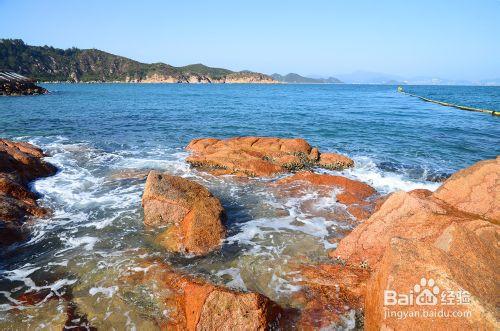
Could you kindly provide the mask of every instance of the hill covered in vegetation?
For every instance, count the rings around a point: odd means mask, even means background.
[[[19,39],[0,39],[0,70],[10,70],[39,81],[103,82],[153,82],[176,83],[277,83],[274,79],[264,74],[247,71],[237,72],[226,69],[208,67],[202,64],[195,64],[182,67],[176,67],[163,63],[146,64],[125,57],[119,56],[95,49],[80,49],[76,48],[62,49],[46,46],[29,46]]]

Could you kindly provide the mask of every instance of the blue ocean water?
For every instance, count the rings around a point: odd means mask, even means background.
[[[191,139],[202,137],[228,137],[244,135],[303,137],[322,151],[340,152],[354,158],[356,166],[341,174],[369,183],[382,193],[419,188],[436,189],[447,176],[482,159],[493,158],[500,154],[500,118],[436,105],[396,92],[396,86],[331,85],[184,85],[162,84],[47,84],[50,94],[42,96],[0,98],[0,137],[28,141],[41,146],[50,156],[46,159],[60,168],[57,175],[34,182],[33,188],[41,194],[40,204],[53,210],[51,217],[26,223],[31,235],[27,241],[0,251],[0,329],[35,329],[65,318],[64,294],[78,305],[78,311],[90,317],[93,326],[104,329],[157,329],[153,321],[169,317],[151,300],[158,294],[120,281],[132,271],[141,271],[149,259],[160,259],[176,268],[234,288],[260,292],[281,304],[297,308],[291,294],[300,289],[294,263],[312,263],[327,259],[327,251],[336,246],[330,239],[352,227],[353,223],[336,217],[344,207],[337,202],[335,188],[325,198],[311,187],[298,197],[284,194],[267,180],[243,180],[229,176],[215,177],[190,168],[184,160],[187,155],[184,148]],[[155,243],[156,230],[144,227],[141,204],[145,173],[150,169],[158,169],[195,180],[207,186],[221,201],[228,215],[228,235],[220,251],[198,258],[169,253]],[[498,110],[500,103],[500,87],[405,86],[405,90],[442,101]],[[27,293],[42,293],[43,301],[35,305],[24,304],[18,297]]]
[[[499,155],[500,119],[423,102],[417,99],[397,93],[395,86],[345,85],[206,85],[141,84],[46,84],[51,94],[38,97],[0,99],[0,136],[10,138],[24,136],[48,137],[61,136],[76,142],[90,142],[96,147],[109,151],[131,148],[136,149],[163,147],[182,148],[193,138],[210,136],[221,137],[248,135],[291,137],[302,137],[324,150],[338,151],[353,156],[366,156],[371,158],[381,167],[396,171],[406,171],[415,178],[419,177],[424,169],[433,174],[448,174],[483,159]],[[421,95],[455,103],[500,110],[500,87],[410,86],[404,88]]]

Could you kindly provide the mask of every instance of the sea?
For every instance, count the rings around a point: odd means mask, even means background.
[[[39,204],[53,210],[51,217],[29,221],[25,225],[31,234],[27,241],[0,249],[0,329],[42,329],[64,323],[69,299],[91,325],[105,329],[154,329],[153,319],[168,318],[170,312],[158,310],[156,305],[157,293],[132,286],[122,279],[131,272],[143,270],[146,260],[161,260],[175,269],[242,291],[258,291],[283,305],[301,309],[292,297],[301,289],[301,277],[294,266],[301,263],[313,264],[328,261],[327,253],[337,245],[328,239],[355,226],[336,219],[330,211],[338,206],[335,188],[326,199],[312,188],[301,196],[285,196],[271,184],[278,178],[244,179],[232,176],[216,177],[191,168],[184,160],[188,155],[185,149],[190,140],[203,137],[266,136],[303,138],[321,151],[342,153],[355,160],[355,167],[341,172],[317,170],[342,175],[368,183],[382,195],[421,188],[436,190],[452,173],[481,160],[494,158],[500,154],[500,117],[437,105],[397,92],[397,86],[374,85],[284,84],[270,85],[248,84],[54,84],[43,84],[51,93],[40,96],[0,98],[0,137],[30,142],[42,148],[59,171],[55,176],[35,181],[31,187],[40,194]],[[194,180],[206,186],[219,198],[227,213],[227,237],[220,250],[203,257],[168,253],[154,241],[157,230],[144,227],[141,200],[145,176],[152,168]],[[472,107],[500,111],[500,87],[454,86],[404,86],[405,91],[436,100]],[[20,300],[24,294],[37,294],[40,298],[35,303]]]

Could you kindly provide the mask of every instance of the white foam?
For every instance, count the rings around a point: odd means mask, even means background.
[[[355,179],[365,182],[369,184],[382,193],[391,193],[399,190],[408,191],[416,189],[427,189],[433,191],[437,189],[440,185],[440,183],[425,181],[412,180],[404,177],[403,175],[392,172],[383,171],[378,168],[373,160],[368,157],[354,157],[355,165],[353,168],[347,169],[341,172],[346,176]]]
[[[226,283],[225,285],[229,287],[246,291],[248,289],[247,288],[242,278],[240,273],[240,269],[236,268],[226,268],[228,269],[219,270],[215,275],[221,277],[225,275],[229,275],[230,276],[232,280]]]
[[[93,287],[89,289],[89,294],[93,296],[99,293],[100,293],[109,298],[111,298],[118,290],[118,286],[112,286],[110,287]]]
[[[82,246],[85,250],[89,251],[93,250],[94,246],[99,240],[98,238],[94,237],[86,236],[82,236],[84,237],[68,238],[66,241],[66,246],[70,249],[79,248],[77,247]]]
[[[295,285],[291,283],[287,280],[283,278],[276,275],[276,273],[273,273],[271,279],[271,280],[268,286],[274,290],[278,295],[281,294],[286,294],[299,291],[302,287],[298,285]]]
[[[41,286],[37,286],[36,284],[30,276],[35,272],[41,269],[41,267],[31,267],[31,264],[27,264],[17,269],[6,271],[3,273],[3,277],[9,280],[22,282],[29,289],[25,292],[29,292],[33,291],[36,292],[49,289],[50,292],[45,298],[42,302],[46,301],[50,297],[54,294],[60,295],[59,290],[65,286],[73,285],[78,279],[67,279],[65,278],[57,280],[53,283],[47,285]]]

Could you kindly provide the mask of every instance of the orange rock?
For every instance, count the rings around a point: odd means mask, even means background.
[[[312,148],[310,153],[309,154],[309,159],[313,162],[318,162],[320,157],[320,154],[318,148],[314,147],[315,148]]]
[[[177,252],[185,252],[197,255],[205,254],[221,245],[221,241],[225,235],[225,229],[223,223],[225,219],[225,213],[218,199],[211,194],[207,189],[199,184],[181,177],[173,176],[155,171],[151,171],[148,176],[142,200],[142,204],[144,208],[144,224],[151,226],[163,225],[169,227],[158,238],[158,242],[168,249]]]
[[[341,170],[347,168],[352,167],[354,164],[353,160],[343,155],[338,154],[334,153],[321,153],[320,156],[319,163],[318,163],[321,167],[334,170]]]
[[[393,193],[377,211],[367,220],[358,226],[346,237],[342,239],[336,250],[329,254],[333,257],[340,257],[354,266],[366,261],[371,268],[375,268],[382,257],[387,246],[392,238],[396,237],[410,239],[416,239],[422,242],[433,241],[448,226],[454,222],[470,221],[469,215],[457,211],[437,199],[423,196],[423,191],[418,191]]]
[[[23,142],[16,142],[0,139],[0,172],[9,173],[15,173],[24,184],[37,178],[50,176],[55,174],[57,170],[54,166],[41,160],[45,156],[42,151],[42,150],[30,144]]]
[[[168,329],[183,330],[266,330],[277,323],[281,309],[266,297],[257,293],[244,293],[211,284],[199,278],[187,276],[177,273],[164,264],[159,263],[148,266],[145,273],[139,273],[126,280],[128,284],[134,283],[141,286],[149,286],[156,289],[162,300],[166,311],[168,311],[168,321],[159,323]],[[159,316],[160,321],[164,318]]]
[[[44,216],[48,213],[47,209],[39,207],[36,202],[36,195],[29,188],[29,182],[35,179],[55,174],[56,168],[50,164],[43,161],[44,154],[40,149],[30,144],[22,142],[16,142],[0,139],[0,223],[0,245],[8,245],[16,241],[23,240],[26,233],[21,228],[23,220],[27,217],[31,216],[40,217]]]
[[[224,170],[222,173],[250,176],[272,176],[280,173],[299,170],[321,164],[317,162],[320,157],[317,148],[312,148],[304,139],[287,139],[267,137],[238,137],[222,140],[212,138],[194,139],[186,148],[193,153],[186,160],[190,165],[206,170]],[[337,163],[322,163],[327,167],[342,168],[343,165],[352,166],[354,162],[346,157],[339,155],[334,159],[326,154],[325,158]]]
[[[342,321],[341,317],[347,315],[351,310],[360,311],[363,307],[366,282],[370,274],[368,270],[357,267],[351,267],[339,265],[325,264],[321,264],[316,266],[302,266],[300,269],[302,281],[300,283],[302,289],[297,296],[296,300],[301,300],[306,303],[301,311],[298,323],[298,328],[302,330],[315,330],[332,328],[339,325]]]
[[[359,220],[367,218],[371,213],[375,205],[376,190],[369,185],[355,180],[349,179],[345,177],[326,174],[318,174],[308,171],[304,171],[277,181],[276,184],[281,186],[304,182],[320,188],[327,188],[322,192],[325,194],[329,194],[332,188],[338,188],[342,191],[336,195],[337,201],[347,206],[350,214]]]
[[[457,172],[447,179],[439,189],[434,194],[434,196],[463,211],[481,216],[497,223],[500,223],[500,156],[495,159],[482,161],[470,167]]]
[[[454,223],[447,228],[433,243],[426,243],[415,240],[396,238],[392,239],[376,272],[367,285],[365,304],[365,326],[367,330],[397,329],[463,330],[467,329],[494,330],[498,328],[495,304],[497,299],[496,269],[499,254],[494,245],[482,243],[478,236],[464,226]],[[400,304],[392,305],[391,298],[384,302],[384,291],[394,291],[398,294],[413,295],[413,303],[408,305]],[[418,296],[425,291],[428,297],[430,305],[421,305]],[[424,311],[428,313],[438,312],[448,317],[437,316],[423,317]],[[399,319],[397,314],[410,314],[416,311],[422,316],[410,316]],[[394,293],[389,293],[387,297],[393,297]],[[464,299],[468,302],[457,301]]]
[[[495,195],[498,190],[498,183],[490,178],[493,169],[485,170],[494,163],[486,161],[460,172],[442,185],[452,187],[438,190],[435,194],[426,190],[393,193],[368,220],[358,226],[340,242],[337,249],[329,254],[349,267],[364,266],[374,273],[368,282],[365,294],[365,326],[367,330],[384,329],[496,329],[497,314],[495,309],[496,291],[496,267],[499,263],[499,246],[500,228],[492,218],[496,201]],[[440,290],[465,291],[471,293],[471,303],[466,305],[437,305],[431,309],[449,315],[452,311],[470,314],[462,318],[424,317],[400,318],[401,314],[410,313],[415,310],[415,306],[398,305],[392,306],[384,305],[384,290],[393,290],[398,293],[409,294],[418,292],[414,287],[422,278],[431,279]],[[464,196],[454,194],[463,189]],[[458,179],[463,187],[455,186]],[[477,200],[480,195],[487,203]]]

